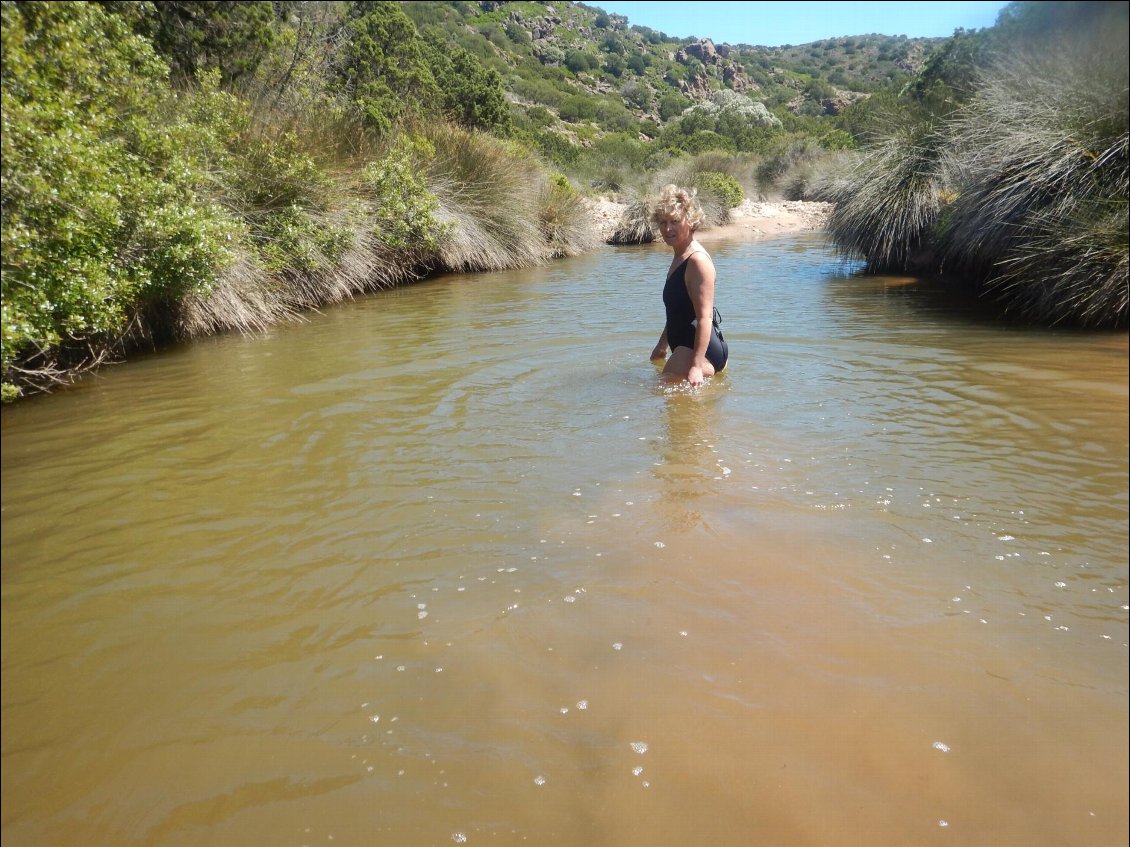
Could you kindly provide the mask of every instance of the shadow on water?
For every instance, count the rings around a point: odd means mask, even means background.
[[[1068,325],[1047,326],[1035,324],[1017,312],[1003,299],[979,289],[969,281],[960,278],[887,274],[874,274],[844,266],[833,276],[827,290],[831,303],[858,309],[867,314],[898,308],[914,319],[926,318],[961,328],[976,328],[999,332],[1054,332],[1093,337],[1097,330]],[[1097,331],[1101,335],[1125,334],[1125,330]]]

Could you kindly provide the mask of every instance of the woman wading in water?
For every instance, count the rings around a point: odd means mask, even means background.
[[[665,358],[670,350],[663,372],[666,377],[686,380],[693,386],[699,385],[708,377],[724,369],[728,358],[728,347],[719,330],[720,317],[714,306],[716,272],[709,254],[693,236],[703,219],[703,211],[694,193],[668,184],[661,191],[652,216],[663,240],[674,251],[663,292],[663,299],[666,311],[666,325],[651,355],[652,360]]]

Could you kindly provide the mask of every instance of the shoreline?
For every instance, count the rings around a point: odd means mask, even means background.
[[[775,200],[761,201],[747,199],[730,211],[730,221],[726,224],[700,229],[695,236],[701,241],[732,239],[747,239],[752,240],[825,229],[834,204],[828,202]],[[603,199],[591,203],[593,218],[603,243],[607,243],[628,205]]]

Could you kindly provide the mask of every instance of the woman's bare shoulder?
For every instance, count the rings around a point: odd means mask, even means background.
[[[712,259],[708,252],[704,249],[697,249],[688,258],[688,270],[693,269],[704,275],[714,273],[714,267]]]

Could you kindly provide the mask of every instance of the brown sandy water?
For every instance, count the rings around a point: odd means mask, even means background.
[[[942,306],[925,285],[854,277],[812,237],[760,243],[712,243],[732,366],[701,391],[665,390],[647,356],[661,327],[659,293],[668,255],[651,247],[609,250],[530,272],[446,278],[361,300],[259,338],[219,337],[108,369],[75,389],[3,411],[3,841],[5,845],[1033,845],[1114,845],[1127,843],[1127,337],[1009,328]]]

